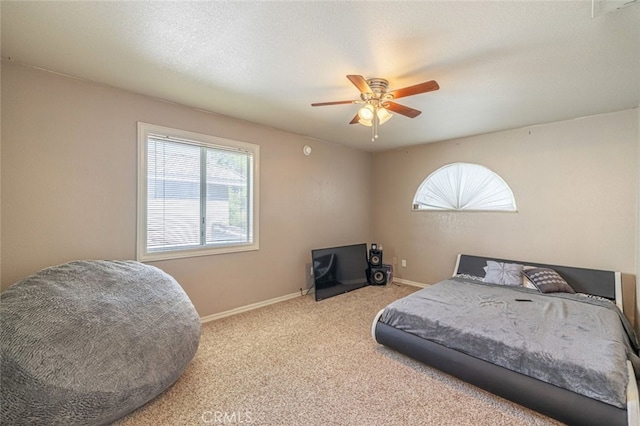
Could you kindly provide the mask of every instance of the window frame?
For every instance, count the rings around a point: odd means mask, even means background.
[[[215,136],[160,126],[143,122],[137,122],[138,144],[137,197],[137,228],[136,257],[138,261],[153,261],[211,255],[243,252],[259,250],[259,180],[260,146],[255,144],[223,138]],[[243,243],[233,243],[210,245],[200,245],[196,247],[179,249],[156,251],[149,251],[147,245],[148,183],[147,169],[148,165],[147,148],[148,139],[150,135],[161,136],[197,146],[247,152],[252,154],[252,165],[249,178],[250,182],[249,189],[250,214],[248,218],[252,232],[252,242]]]

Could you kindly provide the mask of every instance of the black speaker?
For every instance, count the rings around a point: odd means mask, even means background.
[[[386,285],[388,276],[388,267],[384,266],[376,267],[372,266],[370,269],[369,277],[372,285]]]
[[[383,253],[381,249],[378,249],[377,244],[372,244],[370,249],[369,252],[369,265],[372,267],[381,266],[382,264],[382,257]]]

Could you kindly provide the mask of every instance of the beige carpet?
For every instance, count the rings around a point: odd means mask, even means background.
[[[175,385],[150,403],[118,422],[119,425],[215,425],[228,424],[280,425],[558,425],[555,421],[485,392],[376,344],[371,338],[370,329],[374,315],[388,303],[417,290],[413,287],[393,284],[381,287],[368,287],[318,302],[307,296],[204,324],[199,349],[193,361]]]

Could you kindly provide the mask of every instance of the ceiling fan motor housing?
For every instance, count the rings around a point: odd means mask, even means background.
[[[366,81],[374,93],[379,94],[385,93],[387,90],[389,82],[385,79],[379,78],[373,78]]]
[[[372,78],[367,80],[367,84],[368,84],[373,93],[361,93],[361,99],[366,102],[373,101],[379,101],[375,104],[382,106],[381,103],[383,101],[387,101],[393,99],[393,95],[386,93],[388,88],[389,83],[388,80],[380,78]]]

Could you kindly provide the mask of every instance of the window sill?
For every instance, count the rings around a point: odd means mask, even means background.
[[[177,259],[195,257],[216,255],[246,252],[259,250],[259,243],[255,243],[251,244],[239,245],[221,247],[204,248],[166,251],[162,251],[147,253],[137,253],[137,260],[141,262],[151,262],[155,261]]]

